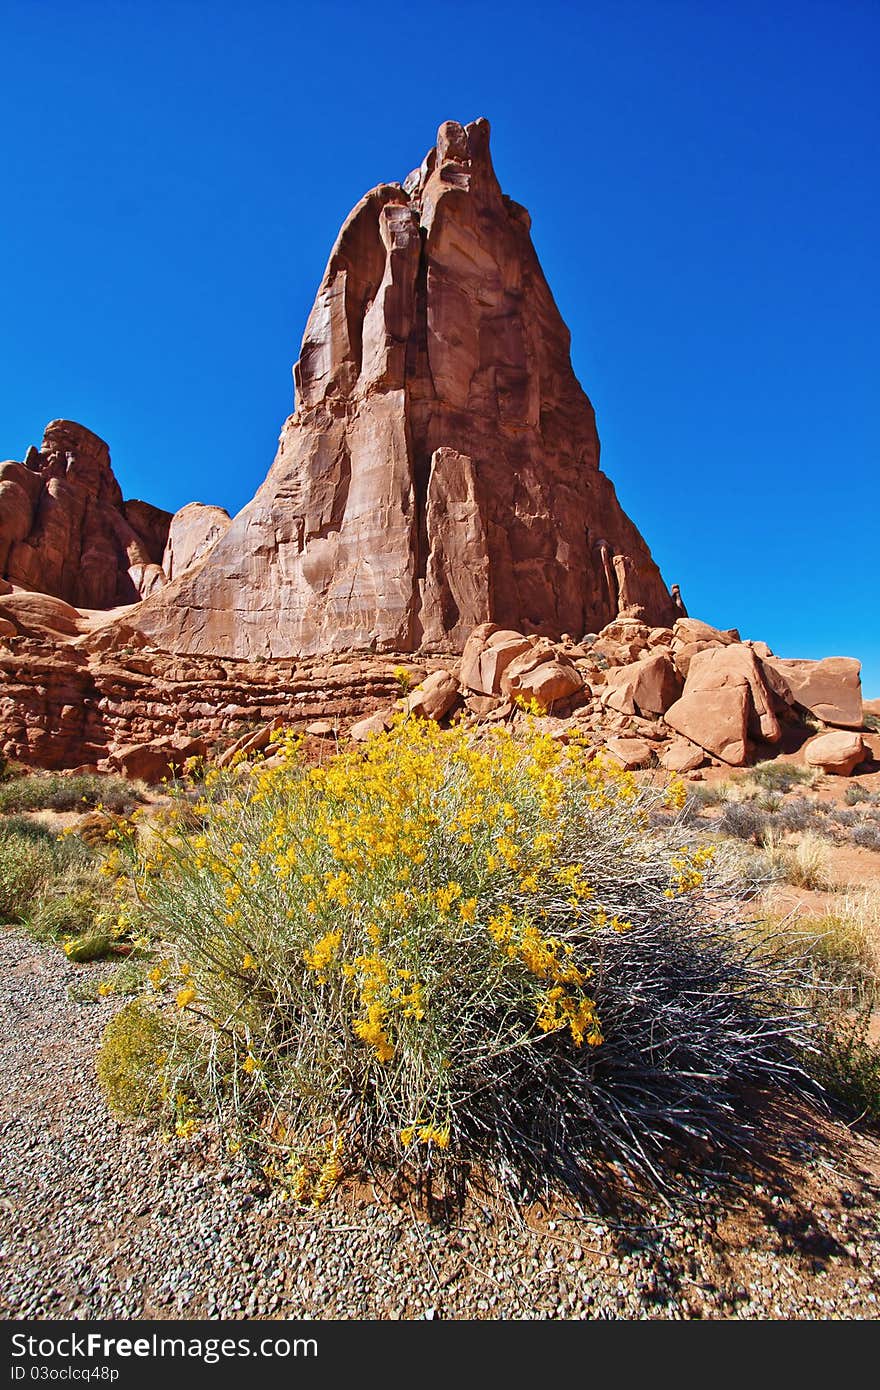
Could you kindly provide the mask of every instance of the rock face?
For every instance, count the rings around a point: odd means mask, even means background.
[[[165,581],[160,566],[171,514],[137,501],[124,503],[105,442],[81,425],[58,419],[47,425],[40,449],[29,449],[24,462],[0,462],[0,573],[13,585],[59,598],[82,609],[102,609],[132,603]]]
[[[295,372],[298,410],[284,425],[274,465],[255,498],[218,539],[205,560],[145,602],[136,618],[141,631],[158,647],[182,653],[259,658],[346,648],[407,651],[461,649],[472,627],[485,622],[553,636],[599,630],[620,613],[633,612],[653,624],[671,623],[677,611],[641,536],[621,509],[610,481],[601,471],[593,409],[571,370],[568,335],[531,244],[529,214],[501,192],[491,163],[487,121],[464,126],[447,121],[424,162],[401,184],[383,184],[369,192],[349,215],[334,246],[308,322]]]
[[[220,507],[195,502],[186,505],[171,517],[170,526],[166,528],[167,536],[162,556],[162,566],[166,576],[170,581],[203,558],[231,525],[231,519],[226,510]]]
[[[872,766],[880,757],[880,735],[834,731],[806,741],[813,718],[804,705],[777,690],[769,651],[759,643],[729,643],[724,635],[692,656],[683,694],[673,661],[674,631],[619,618],[583,644],[562,637],[558,642],[485,623],[474,628],[461,655],[347,654],[256,662],[162,653],[115,613],[83,613],[49,594],[0,591],[0,755],[31,765],[67,769],[89,765],[152,781],[206,748],[222,764],[266,749],[274,730],[290,724],[312,737],[367,739],[402,715],[430,720],[461,720],[465,728],[501,720],[514,726],[527,720],[552,737],[573,740],[626,768],[659,767],[692,777],[705,761],[737,764],[801,747],[806,763],[846,775],[861,763]],[[843,666],[836,695],[823,672],[825,698],[836,705],[845,698],[850,672]],[[413,688],[401,692],[401,662]]]

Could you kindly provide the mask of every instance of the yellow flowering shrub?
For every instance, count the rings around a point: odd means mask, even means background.
[[[628,1134],[629,1119],[612,1096],[622,1076],[651,1093],[645,1074],[666,1076],[682,1020],[676,970],[693,985],[702,927],[695,906],[712,863],[709,850],[682,844],[683,828],[652,829],[651,812],[674,815],[680,791],[643,786],[632,775],[596,759],[576,740],[565,744],[528,724],[473,733],[403,717],[393,729],[314,767],[302,761],[296,736],[280,732],[271,761],[208,770],[201,787],[197,824],[184,812],[153,831],[147,850],[133,836],[119,842],[119,865],[168,944],[170,955],[150,978],[179,1023],[192,1031],[185,1083],[216,1109],[232,1141],[257,1147],[268,1175],[299,1200],[324,1200],[349,1158],[426,1167],[481,1159],[512,1185],[560,1179],[572,1185],[610,1133]],[[655,1085],[674,1127],[679,1121],[667,1079]],[[174,1067],[164,1063],[165,1085],[175,1095]],[[689,1077],[698,1064],[677,1045]],[[632,1049],[643,1077],[629,1075]],[[619,1147],[631,1157],[635,1146],[622,1136]],[[699,969],[716,970],[710,950]]]

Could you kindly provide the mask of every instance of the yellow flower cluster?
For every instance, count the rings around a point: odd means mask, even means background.
[[[555,1032],[568,1027],[576,1047],[581,1047],[585,1042],[591,1046],[599,1046],[603,1040],[594,1001],[586,997],[576,999],[567,994],[562,986],[554,986],[545,996],[542,1007],[537,1019],[537,1025],[543,1032]]]
[[[438,1148],[445,1149],[449,1146],[451,1135],[450,1124],[439,1126],[432,1124],[421,1124],[404,1127],[400,1132],[400,1139],[403,1146],[408,1147],[414,1142],[419,1142],[427,1144],[435,1144]]]
[[[264,1170],[269,1180],[278,1186],[282,1198],[289,1198],[297,1202],[310,1201],[314,1207],[322,1206],[344,1175],[343,1155],[344,1151],[344,1140],[340,1137],[327,1142],[319,1152],[284,1166],[271,1162],[265,1166]]]
[[[705,871],[715,858],[717,848],[713,845],[701,845],[693,849],[683,848],[670,862],[670,885],[665,891],[666,898],[673,898],[701,887],[705,880]]]
[[[322,977],[337,958],[342,941],[342,932],[338,930],[326,933],[312,944],[311,948],[304,953],[304,960],[307,966]]]

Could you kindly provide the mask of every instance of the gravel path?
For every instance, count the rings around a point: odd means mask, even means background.
[[[262,1192],[243,1172],[222,1167],[205,1139],[165,1146],[151,1133],[118,1124],[107,1114],[94,1078],[93,1057],[101,1030],[115,1002],[76,1003],[67,992],[74,978],[101,966],[78,967],[14,929],[0,929],[0,1312],[5,1317],[573,1318],[874,1318],[880,1310],[880,1144],[848,1139],[832,1163],[817,1154],[810,1165],[712,1217],[671,1218],[659,1205],[636,1228],[530,1210],[522,1220],[505,1207],[484,1210],[474,1203],[453,1225],[429,1225],[407,1209],[376,1201],[369,1189],[351,1188],[320,1211],[292,1206]]]

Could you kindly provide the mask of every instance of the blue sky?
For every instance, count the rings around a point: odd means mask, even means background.
[[[240,509],[265,476],[293,396],[290,373],[312,298],[341,219],[369,186],[404,176],[424,156],[442,119],[490,118],[496,167],[504,189],[531,209],[535,244],[572,336],[573,364],[597,411],[604,466],[670,582],[679,581],[692,614],[767,641],[781,655],[853,654],[863,659],[865,695],[880,696],[880,624],[877,620],[880,270],[877,265],[880,9],[874,1],[604,0],[588,3],[321,3],[92,3],[88,0],[5,0],[2,19],[0,457],[21,457],[50,417],[73,417],[107,438],[123,491],[174,510],[193,498]]]

